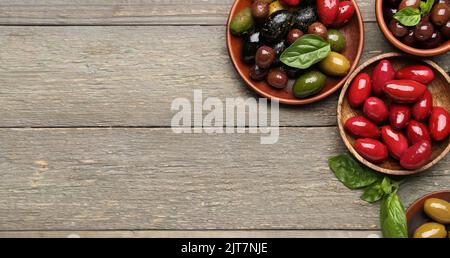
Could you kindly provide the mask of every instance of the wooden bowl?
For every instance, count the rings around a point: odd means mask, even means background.
[[[347,43],[347,47],[342,53],[351,63],[351,68],[348,75],[344,77],[335,78],[331,77],[328,78],[326,86],[317,94],[308,98],[303,99],[299,99],[295,97],[292,91],[294,80],[290,80],[288,86],[284,89],[276,89],[268,85],[265,81],[259,82],[252,80],[249,75],[250,66],[241,61],[241,55],[242,39],[231,34],[229,29],[231,20],[238,12],[247,7],[250,7],[252,1],[248,0],[236,0],[231,10],[227,24],[227,42],[229,54],[236,70],[247,85],[261,96],[272,99],[277,100],[281,103],[293,105],[301,105],[313,103],[321,100],[331,95],[341,88],[352,71],[357,67],[363,50],[364,42],[364,25],[360,10],[355,0],[352,1],[356,8],[355,14],[351,21],[339,30],[346,36]]]
[[[448,40],[438,47],[433,49],[424,49],[414,48],[407,45],[403,43],[394,36],[390,31],[386,22],[384,18],[383,11],[383,0],[376,0],[376,16],[378,24],[381,30],[390,43],[399,49],[403,51],[412,55],[426,57],[435,56],[443,54],[450,51],[450,40]]]
[[[408,233],[409,237],[413,237],[415,231],[422,225],[428,222],[433,221],[424,213],[424,204],[427,199],[434,198],[443,199],[450,203],[450,190],[446,190],[442,191],[434,192],[422,197],[414,202],[407,210],[406,214],[407,218],[408,226]]]
[[[338,124],[341,137],[349,150],[361,163],[381,173],[393,175],[409,175],[418,173],[428,169],[437,163],[449,153],[450,149],[450,137],[441,142],[433,142],[432,146],[432,156],[429,162],[421,168],[416,170],[405,170],[400,166],[398,161],[390,157],[388,160],[380,164],[375,164],[368,161],[356,152],[353,146],[355,139],[345,131],[344,126],[346,120],[356,115],[361,115],[363,111],[354,109],[349,104],[347,98],[347,91],[355,77],[362,72],[367,72],[370,76],[374,67],[378,64],[380,60],[387,59],[391,62],[396,70],[403,67],[416,64],[425,64],[432,68],[435,73],[436,78],[428,87],[433,96],[434,106],[440,106],[450,110],[450,78],[445,71],[432,61],[419,59],[414,57],[398,53],[388,53],[370,59],[353,72],[344,86],[339,99],[337,113]]]

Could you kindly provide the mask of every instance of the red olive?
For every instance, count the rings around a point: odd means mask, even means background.
[[[279,68],[275,68],[270,70],[267,76],[267,83],[271,86],[275,88],[282,89],[286,87],[288,83],[288,77],[286,73],[283,69]]]
[[[335,20],[338,14],[339,10],[339,0],[317,0],[317,9],[319,17],[319,20],[326,26],[330,26]]]
[[[256,81],[261,81],[265,79],[268,73],[268,71],[267,69],[263,69],[257,66],[258,65],[253,65],[250,69],[250,75],[251,79],[252,79]]]
[[[274,61],[276,57],[276,55],[274,51],[271,47],[266,46],[262,46],[257,50],[255,58],[256,62],[256,63],[260,68],[265,69],[269,68],[272,64]]]
[[[432,69],[427,66],[421,65],[415,65],[411,66],[405,67],[397,71],[395,78],[399,80],[413,80],[423,84],[427,84],[431,83],[434,79],[435,75]]]
[[[388,108],[387,107],[384,102],[384,101],[376,97],[369,97],[365,102],[363,108],[363,112],[367,118],[378,124],[379,124],[383,122],[388,118],[389,114]]]
[[[431,112],[433,105],[433,98],[429,90],[426,90],[425,93],[419,101],[414,104],[411,109],[412,114],[414,118],[418,121],[423,121],[428,118]]]
[[[350,133],[354,136],[360,138],[375,138],[375,139],[380,137],[380,132],[376,125],[372,122],[364,117],[360,116],[356,116],[347,120],[344,127]]]
[[[402,103],[407,104],[417,102],[424,94],[426,90],[426,86],[418,82],[411,80],[392,80],[387,82],[384,86],[384,93],[393,101],[397,103]]]
[[[358,139],[355,141],[355,145],[354,147],[357,152],[366,159],[374,163],[380,163],[384,161],[388,158],[388,151],[385,145],[379,141],[374,139],[366,138],[362,138],[364,139]]]
[[[408,126],[406,129],[406,136],[408,136],[408,138],[409,144],[413,145],[421,141],[431,141],[430,134],[428,133],[428,129],[425,125],[414,120],[411,120],[411,122],[409,122]]]
[[[411,112],[409,106],[397,104],[391,104],[390,109],[390,123],[395,130],[400,130],[406,127],[406,126],[409,122],[411,117]]]
[[[402,156],[400,161],[400,165],[404,168],[409,170],[413,170],[418,169],[424,166],[429,160],[432,154],[431,142],[427,141],[420,141],[412,146],[406,150]]]
[[[413,145],[421,141],[431,141],[431,140],[427,127],[423,124],[414,120],[411,120],[406,130],[407,135],[409,143]]]
[[[355,108],[360,107],[370,95],[371,93],[372,88],[372,84],[370,76],[366,73],[361,73],[355,78],[350,87],[349,91],[348,100],[351,106]]]
[[[407,147],[409,147],[407,138],[400,132],[396,131],[390,126],[384,126],[381,130],[381,136],[383,141],[386,145],[392,157],[399,160],[404,152],[409,148]]]
[[[429,121],[429,127],[430,133],[432,138],[437,141],[441,141],[447,138],[447,137],[450,133],[450,114],[444,108],[440,107],[434,107],[432,110]]]
[[[301,30],[297,29],[293,29],[289,31],[287,38],[287,42],[289,45],[293,44],[296,40],[303,36],[304,34]]]
[[[332,25],[335,28],[339,28],[345,25],[353,16],[355,12],[355,8],[354,4],[350,1],[343,1],[339,3],[339,10],[337,16]]]
[[[379,96],[383,95],[383,88],[386,82],[395,78],[395,72],[393,67],[389,60],[383,60],[374,68],[372,76],[373,85],[372,87],[374,95]]]

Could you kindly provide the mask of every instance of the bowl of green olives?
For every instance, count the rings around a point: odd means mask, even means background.
[[[450,238],[450,190],[439,191],[431,193],[417,200],[408,208],[407,213],[408,231],[409,237],[416,238]]]
[[[343,86],[348,76],[357,66],[362,54],[364,43],[364,26],[361,14],[355,0],[348,1],[328,0],[236,0],[231,10],[227,24],[227,45],[231,60],[239,75],[248,86],[261,96],[290,105],[303,105],[319,101],[331,95]]]
[[[425,57],[441,55],[450,51],[450,0],[376,0],[376,15],[379,27],[389,42],[402,51],[413,55]]]

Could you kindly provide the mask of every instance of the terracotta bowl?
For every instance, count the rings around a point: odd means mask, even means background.
[[[422,197],[414,202],[407,210],[406,214],[407,218],[408,226],[408,233],[409,237],[413,237],[415,231],[422,225],[428,222],[433,221],[424,213],[424,204],[427,199],[434,198],[442,199],[450,202],[450,190],[446,190],[442,191],[434,192]]]
[[[411,47],[403,43],[394,36],[390,31],[386,22],[384,18],[383,11],[383,0],[376,0],[376,16],[378,24],[381,30],[390,43],[399,49],[403,51],[412,55],[426,57],[441,55],[450,51],[450,40],[447,41],[440,46],[436,48],[432,49],[420,49]]]
[[[368,161],[356,152],[353,146],[355,139],[345,131],[344,126],[345,122],[350,118],[357,115],[361,115],[363,111],[354,109],[350,106],[347,100],[347,91],[355,77],[362,72],[367,72],[370,76],[374,67],[383,59],[388,59],[393,65],[396,70],[403,67],[416,64],[426,64],[434,70],[436,77],[434,81],[428,85],[428,89],[432,92],[433,98],[434,106],[440,106],[450,110],[450,78],[445,71],[432,61],[417,59],[414,57],[405,55],[398,53],[388,53],[372,58],[363,64],[351,74],[348,80],[344,86],[339,99],[338,106],[337,115],[339,130],[341,136],[345,144],[351,153],[363,164],[381,173],[393,175],[409,175],[418,173],[428,169],[437,163],[449,153],[450,149],[450,137],[441,142],[433,142],[432,156],[429,162],[421,168],[416,170],[405,170],[400,166],[398,161],[391,158],[380,164],[375,164]]]
[[[277,100],[281,103],[293,105],[299,105],[308,104],[319,101],[331,95],[343,86],[348,76],[336,78],[330,77],[328,78],[326,86],[317,94],[308,98],[303,99],[299,99],[294,96],[292,92],[292,86],[295,80],[291,80],[287,88],[280,90],[269,86],[265,81],[261,82],[252,81],[249,75],[250,66],[241,61],[241,56],[242,38],[231,35],[229,28],[231,20],[239,11],[251,5],[251,0],[236,0],[231,10],[227,24],[227,43],[230,57],[237,71],[246,84],[260,95],[267,98]],[[357,67],[363,50],[364,42],[364,26],[362,16],[356,1],[352,0],[356,8],[356,13],[350,22],[340,29],[346,38],[347,42],[347,47],[342,53],[351,63],[351,69],[348,75]]]

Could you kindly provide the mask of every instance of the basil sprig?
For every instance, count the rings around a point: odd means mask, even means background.
[[[370,203],[374,203],[381,200],[383,201],[380,207],[380,220],[383,236],[389,238],[407,237],[407,227],[405,210],[397,194],[401,182],[393,180],[386,176],[382,176],[374,171],[364,166],[357,161],[349,154],[345,153],[329,159],[329,166],[339,180],[347,187],[351,189],[364,189],[361,199]]]
[[[321,37],[311,34],[306,34],[297,40],[282,53],[280,57],[281,62],[291,67],[302,69],[306,69],[319,62],[328,56],[331,51],[330,44]]]
[[[403,9],[396,13],[393,17],[401,24],[405,26],[416,26],[420,22],[423,15],[428,15],[431,11],[434,4],[435,0],[428,0],[426,1],[421,1],[420,4],[420,10],[416,8],[411,7],[407,7]]]

